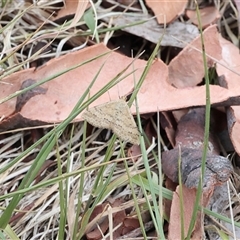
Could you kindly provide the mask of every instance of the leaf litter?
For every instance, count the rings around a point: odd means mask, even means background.
[[[6,101],[4,99],[15,92],[26,89],[25,83],[29,82],[28,86],[63,70],[107,52],[111,50],[100,44],[70,53],[64,51],[52,43],[52,52],[57,47],[61,57],[56,59],[53,54],[47,56],[53,58],[41,67],[29,69],[27,65],[23,66],[27,69],[11,74],[5,70],[2,81],[7,84],[2,85],[0,94],[3,101],[0,106],[2,118],[0,125],[1,130],[16,129],[20,127],[38,126],[44,124],[53,124],[62,122],[68,115],[102,65],[103,69],[90,91],[90,96],[92,96],[131,63],[132,59],[115,52],[98,58],[65,74]],[[188,41],[188,45],[180,53],[172,59],[168,65],[159,59],[154,62],[138,94],[139,112],[146,122],[157,111],[169,113],[175,110],[205,106],[205,89],[203,79],[204,74],[201,59],[201,45],[198,37],[192,42]],[[231,142],[239,155],[238,126],[238,115],[239,95],[237,81],[238,77],[238,70],[235,66],[236,60],[229,58],[229,51],[232,51],[230,55],[235,57],[238,50],[233,44],[223,39],[214,25],[204,31],[206,49],[208,57],[208,67],[217,67],[217,74],[226,76],[218,80],[220,85],[210,85],[211,105],[228,119],[227,123],[222,122],[221,131],[229,131]],[[46,157],[46,163],[33,184],[45,182],[57,176],[57,153],[59,155],[63,172],[67,173],[82,170],[87,172],[82,179],[84,187],[82,199],[85,207],[94,187],[94,180],[97,176],[97,171],[105,159],[104,150],[107,144],[100,140],[105,131],[99,130],[88,135],[85,164],[83,166],[82,157],[80,152],[84,129],[82,123],[73,123],[58,140],[59,148],[52,151],[50,155]],[[176,134],[167,146],[173,149],[168,152],[163,153],[163,171],[168,176],[165,185],[169,187],[171,178],[175,183],[178,178],[177,166],[178,152],[175,147],[181,144],[182,152],[193,157],[188,163],[182,162],[188,167],[182,169],[183,176],[184,202],[188,207],[184,213],[185,221],[187,231],[191,213],[190,207],[194,201],[199,166],[200,162],[193,159],[201,159],[201,153],[198,149],[202,145],[203,127],[199,135],[196,134],[197,125],[190,131],[191,122],[187,122],[180,132],[181,120],[169,118],[169,125],[168,130]],[[53,185],[44,188],[40,188],[28,194],[19,202],[18,208],[20,212],[13,215],[10,222],[14,232],[23,239],[33,238],[32,231],[33,227],[43,239],[57,234],[56,221],[59,217],[60,212],[59,203],[59,186],[56,181]],[[127,230],[112,230],[120,224],[125,223],[130,210],[134,212],[134,203],[130,197],[132,193],[129,187],[126,171],[119,158],[119,147],[115,145],[112,152],[112,161],[107,164],[102,176],[104,180],[114,170],[114,177],[109,186],[115,194],[107,194],[98,203],[105,213],[109,213],[105,230],[92,235],[85,235],[90,239],[101,239],[104,234],[117,237],[124,236],[138,237],[142,235],[133,217]],[[220,155],[224,155],[224,149],[210,141],[209,170],[210,175],[206,175],[206,188],[204,192],[202,206],[207,206],[214,197],[215,188],[220,187],[222,191],[226,189],[226,182],[233,171],[228,159]],[[133,91],[136,79],[139,79],[147,62],[137,58],[125,74],[131,74],[91,104],[90,109],[94,109],[104,105],[104,114],[109,114],[108,102],[114,101],[113,110],[119,105],[119,98],[127,95]],[[23,134],[15,133],[9,137],[9,133],[2,135],[1,143],[2,169],[24,150],[30,146],[48,131],[48,129],[36,130],[25,130]],[[1,176],[1,182],[4,183],[3,195],[17,190],[19,183],[26,173],[41,147],[39,145],[20,162],[11,167],[10,172],[4,172]],[[75,21],[76,31],[74,35],[68,27],[57,32],[54,27],[51,34],[45,32],[48,27],[46,23],[24,47],[25,50],[38,38],[50,40],[53,35],[57,41],[71,45],[73,41],[68,41],[74,37],[74,41],[81,41],[76,35],[82,32],[82,23]],[[39,8],[31,8],[14,27],[19,30],[22,23],[27,27],[29,21],[36,27],[51,15],[51,3],[41,3]],[[165,224],[169,239],[175,239],[180,236],[180,229],[175,229],[179,224],[179,191],[177,187],[170,204],[171,208],[165,210],[170,216],[169,224]],[[124,121],[120,116],[124,123],[117,133],[126,135],[121,130],[129,120],[130,124],[137,131],[131,113],[136,115],[136,107],[132,106],[130,110],[124,103],[124,115],[128,120]],[[134,164],[128,158],[128,164],[133,166],[131,174],[141,173],[144,167],[140,157],[130,155],[132,146],[128,151],[129,157],[134,159]],[[202,228],[203,222],[199,216],[194,229],[193,236],[199,238],[203,236]],[[146,11],[137,4],[130,6],[110,1],[118,7],[128,10],[128,8],[137,12]],[[78,180],[80,176],[76,175],[70,178],[72,191],[78,189],[81,184]],[[74,234],[74,223],[68,216],[68,224],[72,225],[66,227],[69,240]],[[12,67],[17,66],[16,59],[20,59],[17,51],[14,58],[9,57],[7,66]],[[119,210],[119,217],[111,212],[129,202],[129,206],[124,208],[125,213]],[[144,225],[145,229],[154,229],[150,219],[146,218]],[[138,201],[145,202],[141,189],[137,188]],[[74,199],[69,202],[69,215],[74,213]],[[172,162],[164,159],[164,155],[172,153],[175,155]],[[184,47],[187,43],[180,40],[181,44],[169,43],[170,46]],[[110,196],[116,198],[115,205],[111,203],[106,205]],[[8,47],[2,50],[4,54],[17,49]],[[162,15],[155,5],[152,10],[157,16]],[[172,21],[184,10],[181,10],[168,20]],[[72,125],[75,129],[73,137],[69,139]],[[12,38],[16,46],[20,43],[19,38]],[[63,17],[69,18],[69,11],[61,13]],[[153,132],[148,131],[148,137],[151,143]],[[27,61],[27,53],[23,51],[22,59]],[[153,157],[151,151],[148,152],[150,164]],[[165,169],[165,164],[170,164],[170,173]],[[165,149],[167,140],[166,136],[162,143]],[[81,121],[82,117],[80,114],[74,121]],[[103,125],[109,128],[116,132],[116,128]],[[110,12],[106,12],[105,18],[109,18]],[[219,159],[219,164],[215,164],[215,157]],[[120,162],[114,168],[115,159]],[[46,56],[47,52],[34,58]],[[2,207],[7,206],[7,202],[2,202]],[[165,6],[172,12],[170,4]],[[81,219],[86,216],[79,212]],[[154,146],[145,144],[152,150]],[[137,154],[142,153],[138,150],[133,150]],[[5,46],[10,39],[6,37]],[[178,115],[176,110],[172,118]],[[119,184],[112,184],[119,179]],[[181,21],[175,21],[176,26]],[[166,41],[162,46],[168,46]],[[235,201],[236,207],[240,201]],[[187,129],[188,135],[183,134]],[[222,133],[215,129],[215,133]],[[72,198],[77,197],[75,192]],[[48,225],[47,229],[41,226]],[[211,153],[213,145],[215,150]],[[145,36],[140,33],[135,35]],[[197,119],[202,115],[197,114]],[[67,152],[71,153],[70,159]],[[129,142],[135,143],[135,139]],[[110,115],[114,116],[111,110]]]

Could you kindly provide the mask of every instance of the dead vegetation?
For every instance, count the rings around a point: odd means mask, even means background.
[[[238,1],[197,1],[182,1],[178,4],[165,2],[109,0],[103,1],[10,1],[1,1],[0,30],[1,68],[0,110],[1,114],[0,131],[0,181],[1,185],[0,234],[2,239],[129,239],[197,238],[216,239],[228,237],[240,238],[239,211],[239,200],[240,108],[238,28]],[[81,114],[87,109],[102,104],[109,110],[109,103],[125,97],[129,104],[122,111],[113,113],[105,111],[93,121],[107,129],[96,129],[82,120]],[[139,131],[140,145],[129,145],[121,134],[131,134],[126,125],[126,112],[134,114]],[[206,131],[205,113],[206,99],[206,69],[211,81],[210,88],[211,119],[209,140],[207,144],[204,138]],[[199,204],[202,208],[194,218],[193,214],[203,167],[206,167]],[[203,35],[206,61],[204,62],[201,37],[198,27],[204,27]],[[205,145],[209,152],[203,162],[202,154]],[[197,5],[201,16],[200,24],[196,17]],[[116,129],[111,123],[121,125]],[[105,120],[109,117],[107,123],[97,123]]]

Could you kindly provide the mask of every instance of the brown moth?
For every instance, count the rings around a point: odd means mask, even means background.
[[[87,110],[83,113],[82,118],[88,122],[92,125],[96,127],[110,129],[122,140],[134,144],[139,144],[139,137],[140,135],[137,127],[133,117],[127,104],[125,100],[121,99],[113,101],[100,105],[96,106]]]

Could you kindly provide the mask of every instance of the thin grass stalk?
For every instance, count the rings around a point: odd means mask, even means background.
[[[80,176],[79,181],[79,185],[78,200],[77,204],[76,213],[74,224],[73,237],[72,235],[73,240],[76,240],[77,238],[77,234],[79,222],[79,217],[81,210],[82,203],[82,199],[84,192],[84,187],[85,171],[83,171]],[[82,145],[80,150],[81,152],[81,168],[84,168],[85,166],[86,142],[87,124],[87,123],[88,122],[84,121],[84,127]]]
[[[34,179],[55,143],[55,140],[53,136],[55,131],[59,138],[62,132],[71,121],[77,116],[92,102],[100,96],[111,87],[118,83],[121,79],[119,80],[120,77],[131,64],[130,64],[122,71],[111,81],[102,89],[98,92],[84,104],[84,106],[79,107],[88,94],[90,89],[96,80],[96,77],[93,80],[80,99],[67,119],[65,120],[53,130],[52,130],[46,135],[38,141],[36,142],[35,147],[41,142],[48,136],[49,137],[34,161],[28,172],[25,176],[20,185],[19,188],[20,189],[28,188]],[[6,210],[0,218],[0,228],[5,228],[10,219],[11,215],[21,198],[22,198],[23,194],[18,195],[14,196]],[[20,156],[16,158],[13,162],[19,161],[25,154],[21,154]],[[99,72],[95,75],[98,76]],[[29,151],[24,151],[25,153]],[[29,148],[33,149],[32,147]]]
[[[231,219],[227,217],[212,211],[206,208],[202,208],[203,212],[208,215],[213,217],[221,221],[228,223],[232,225],[234,222],[234,226],[240,228],[240,222],[235,222],[237,221],[232,222],[232,219]],[[199,210],[201,209],[199,206]]]
[[[72,162],[71,156],[72,146],[72,140],[74,133],[74,124],[72,124],[71,129],[69,142],[68,151],[67,160],[66,171],[67,173],[71,172]],[[68,178],[66,178],[65,183],[65,189],[64,193],[65,197],[65,204],[66,210],[65,215],[66,213],[65,223],[66,225],[67,217],[67,210],[69,206],[70,184],[70,179]],[[63,231],[65,231],[65,227],[64,226]]]
[[[208,143],[210,127],[210,107],[211,109],[210,100],[210,89],[208,68],[207,63],[207,59],[205,49],[204,39],[201,21],[201,18],[197,1],[195,0],[196,8],[197,15],[200,32],[202,49],[203,62],[204,66],[206,91],[206,100],[205,121],[204,142],[204,143],[202,159],[201,168],[201,177],[200,175],[196,196],[196,198],[193,211],[191,220],[188,231],[187,238],[185,238],[190,240],[192,232],[193,231],[196,220],[199,207],[199,203],[201,202],[202,196],[203,181],[205,173],[206,163],[207,154],[208,150]]]
[[[4,233],[10,238],[8,239],[21,240],[19,238],[9,224],[8,224],[4,230]],[[0,239],[5,239],[5,236],[4,236]]]
[[[86,232],[86,226],[88,225],[89,221],[89,219],[93,211],[97,205],[98,204],[102,201],[103,195],[104,197],[105,190],[109,184],[112,178],[116,165],[116,163],[114,163],[112,167],[111,173],[110,171],[108,178],[105,181],[101,188],[99,193],[97,194],[95,199],[91,206],[88,209],[84,215],[81,222],[80,230],[77,236],[77,239],[81,240],[83,236]]]
[[[229,205],[230,215],[232,223],[231,225],[232,225],[233,238],[236,239],[237,239],[236,232],[234,224],[234,215],[232,206],[231,201],[230,188],[229,184],[230,180],[228,180],[227,183],[228,197]]]
[[[48,47],[55,39],[55,38],[51,41],[45,46],[40,50],[38,51],[26,60],[21,62],[21,64],[19,63],[15,66],[11,66],[6,70],[8,70],[6,74],[5,72],[7,71],[5,70],[0,71],[1,74],[0,79],[1,80],[11,74],[16,72],[18,70],[26,63],[30,61],[42,51]],[[0,61],[0,65],[4,64],[7,60],[11,57],[27,43],[28,43],[31,38],[38,32],[39,32],[41,28],[42,28],[45,23],[45,22],[41,24],[33,33],[29,34],[27,38],[20,44],[16,47],[15,47],[13,51],[9,54],[6,53],[7,56],[1,60]]]
[[[58,238],[60,239],[64,239],[64,235],[66,220],[66,213],[67,207],[66,202],[67,200],[65,195],[64,194],[64,189],[63,184],[64,180],[60,181],[59,182],[59,195],[60,213],[60,217],[58,234]],[[56,136],[55,140],[56,142],[56,146],[57,164],[58,176],[62,176],[63,172],[62,174],[61,160],[59,150],[58,139]]]
[[[139,180],[141,177],[141,181],[144,185],[144,188],[148,191],[150,191],[150,187],[146,178],[145,179],[146,175],[146,172],[145,172],[141,174],[139,174],[137,175],[132,177],[133,182],[139,186],[141,186],[140,180]],[[163,197],[169,200],[172,200],[173,193],[170,190],[163,187],[162,189],[163,191]],[[154,190],[155,194],[158,194],[159,188],[158,184],[154,183],[153,184],[153,192]]]
[[[141,213],[137,200],[136,195],[134,191],[134,188],[132,180],[132,176],[130,175],[129,168],[128,168],[126,160],[124,160],[124,163],[127,174],[129,180],[129,184],[132,191],[132,194],[135,205],[136,211],[138,218],[141,230],[144,238],[146,239],[147,237],[145,229],[142,218]],[[136,104],[136,112],[139,119],[140,119],[139,109]],[[136,89],[136,84],[135,73],[134,76],[134,86]],[[134,99],[137,99],[137,95],[136,93],[136,98]],[[125,158],[125,154],[123,152],[123,154]],[[133,66],[133,71],[134,69],[134,64]]]
[[[164,235],[163,228],[162,229],[163,224],[159,211],[155,192],[154,194],[153,186],[151,180],[151,173],[149,167],[148,160],[144,143],[142,136],[141,138],[140,145],[144,162],[145,170],[146,170],[147,178],[149,182],[150,193],[152,197],[153,205],[153,206],[156,211],[155,212],[155,216],[153,213],[151,214],[152,218],[155,228],[160,239],[165,239]],[[153,62],[159,48],[163,36],[162,36],[159,41],[149,59],[141,77],[139,81],[136,86],[136,90],[140,89],[141,86]],[[129,101],[129,102],[130,107],[136,97],[137,93],[137,91],[132,94],[132,95]],[[143,132],[141,125],[140,117],[138,115],[138,124],[140,132]],[[138,105],[136,100],[136,106],[138,109]],[[149,208],[150,212],[151,213],[151,208],[149,205],[150,209]]]
[[[158,150],[158,156],[155,156],[155,153],[153,154],[154,158],[158,160],[159,161],[156,161],[158,168],[158,174],[159,180],[158,178],[159,184],[159,209],[161,216],[162,220],[164,218],[163,215],[164,210],[163,209],[163,193],[162,188],[163,182],[162,169],[161,150],[161,145],[160,138],[161,140],[160,131],[160,115],[158,110],[157,115],[157,130],[158,146],[157,144]],[[152,152],[154,152],[153,150]]]
[[[183,239],[185,238],[184,225],[184,207],[183,192],[182,175],[182,169],[181,165],[182,167],[181,151],[181,147],[179,144],[179,151],[178,166],[178,170],[179,186],[179,191],[180,207],[180,216],[181,232],[181,239]]]
[[[67,214],[69,195],[69,178],[64,179],[66,180],[60,181],[59,182],[59,193],[60,213],[60,218],[59,225],[58,238],[60,239],[64,239],[66,222],[67,220]],[[57,156],[57,160],[58,176],[62,176],[62,167],[60,155],[59,150],[58,139],[56,139],[56,147],[57,151],[56,152]],[[70,160],[71,146],[71,142],[73,135],[74,125],[72,125],[71,131],[69,145],[68,150],[67,165],[66,167],[67,171],[66,170],[67,174],[70,170]],[[65,189],[64,187],[65,184]]]
[[[129,185],[131,189],[133,199],[135,208],[136,208],[136,211],[140,226],[144,239],[147,239],[147,237],[144,226],[142,218],[141,213],[137,199],[134,188],[132,180],[132,177],[129,170],[128,165],[126,160],[124,160],[124,164],[126,171],[128,177]]]
[[[141,139],[141,144],[140,142],[142,154],[145,170],[147,176],[147,180],[149,188],[150,194],[152,196],[153,208],[155,210],[155,214],[153,213],[152,206],[147,196],[148,196],[145,185],[143,183],[141,178],[138,179],[139,181],[140,186],[145,196],[146,202],[148,206],[149,211],[156,230],[157,234],[160,239],[165,239],[164,237],[163,228],[163,224],[161,216],[159,210],[156,198],[156,194],[153,189],[153,184],[151,174],[150,167],[148,163],[148,160],[144,143],[143,144],[143,139]],[[140,127],[140,133],[142,130],[141,125]],[[159,187],[158,185],[158,189],[159,191]]]
[[[7,24],[3,27],[1,27],[0,32],[1,35],[3,32],[3,31],[7,30],[10,26],[21,18],[32,6],[32,5],[28,7],[23,10],[22,11],[22,12],[16,15],[14,19],[13,19]]]
[[[81,224],[80,231],[78,236],[81,237],[87,232],[84,231],[88,231],[91,225],[87,227],[86,227],[89,221],[89,217],[90,217],[96,205],[103,201],[116,187],[116,186],[120,186],[120,184],[110,184],[111,179],[115,168],[117,163],[115,162],[112,168],[108,178],[105,182],[101,181],[102,175],[103,177],[103,172],[106,168],[101,167],[97,177],[95,181],[95,183],[99,183],[99,180],[102,185],[102,186],[96,185],[98,186],[93,188],[97,189],[91,195],[91,197],[87,204],[86,208],[85,209],[87,210],[84,214]],[[110,147],[107,149],[104,161],[106,163],[108,163],[112,155],[112,153],[113,145],[116,139],[117,138],[114,134],[110,142]],[[93,196],[97,196],[94,202],[92,204],[93,198]],[[92,203],[90,207],[88,203]]]
[[[92,203],[92,197],[96,195],[97,189],[98,189],[102,190],[102,186],[99,185],[103,185],[103,175],[105,170],[107,166],[108,165],[102,165],[99,170],[98,173],[97,178],[96,176],[95,182],[92,189],[91,194],[91,199],[90,197],[86,205],[86,207],[84,213],[85,214]],[[111,140],[106,151],[106,154],[104,158],[103,163],[108,163],[112,156],[112,150],[114,146],[114,144],[116,140],[116,136],[114,134]]]
[[[84,172],[91,171],[97,169],[102,166],[110,164],[107,161],[106,163],[96,164],[89,167],[85,167],[84,169],[80,169],[70,173],[65,173],[60,176],[53,178],[50,179],[32,186],[28,187],[24,189],[17,190],[13,192],[0,196],[0,200],[4,200],[4,199],[13,197],[19,194],[22,194],[36,190],[43,187],[47,187],[51,185],[53,185],[64,179],[78,175]],[[126,179],[122,179],[119,181],[114,180],[113,184],[116,186],[117,185],[125,184],[127,182]],[[118,160],[112,160],[111,162],[117,163],[118,162],[122,162],[122,159]],[[112,190],[108,187],[106,190],[106,192],[111,192]],[[15,212],[20,212],[17,210],[15,210]],[[167,195],[166,197],[169,199],[169,198]]]

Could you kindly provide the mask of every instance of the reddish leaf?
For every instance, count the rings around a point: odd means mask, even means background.
[[[200,16],[202,29],[203,28],[205,28],[212,24],[216,23],[217,21],[221,16],[218,10],[215,6],[210,6],[208,7],[204,7],[204,8],[199,10],[201,18]],[[187,10],[186,13],[187,17],[191,20],[193,24],[198,25],[199,25],[197,14],[197,11],[195,10]]]
[[[204,141],[205,123],[205,108],[194,108],[190,110],[189,111],[189,112],[182,117],[179,122],[177,127],[176,138],[176,146],[180,146],[190,148],[197,150],[202,150],[203,148]],[[212,153],[219,154],[220,151],[216,139],[214,139],[214,135],[210,131],[209,138],[208,147],[210,152]]]
[[[180,235],[181,237],[181,232],[180,215],[183,214],[184,218],[184,239],[187,235],[188,231],[191,219],[192,219],[192,214],[195,202],[196,194],[196,189],[192,189],[186,188],[183,184],[183,201],[184,205],[183,208],[183,213],[181,213],[180,202],[179,187],[177,187],[177,189],[173,196],[170,220],[168,235],[168,239],[171,240],[179,239]],[[198,212],[198,214],[193,233],[192,234],[191,239],[202,239],[204,234],[202,230],[203,228],[203,216],[201,216],[201,212]],[[208,203],[213,192],[213,189],[210,189],[210,190],[203,193],[203,201],[201,205],[206,207]]]
[[[152,65],[150,70],[138,94],[139,112],[143,114],[151,112],[172,110],[185,108],[193,106],[204,106],[206,102],[206,91],[205,86],[199,86],[190,88],[178,89],[172,86],[168,82],[168,69],[166,65],[160,60],[156,60]],[[211,104],[220,103],[224,101],[228,102],[231,97],[236,98],[240,97],[240,93],[235,93],[233,94],[226,89],[216,85],[210,85],[211,99]],[[131,109],[133,114],[137,113],[134,105]],[[157,98],[154,96],[158,96]]]
[[[202,82],[204,75],[204,66],[202,52],[202,45],[200,35],[197,38],[181,51],[179,55],[178,55],[170,62],[169,67],[169,82],[176,87],[179,88],[193,87]],[[215,62],[215,60],[221,60],[221,47],[219,41],[219,34],[215,26],[211,26],[204,31],[204,43],[206,54],[208,55],[207,59],[208,67],[211,67]]]
[[[110,57],[106,56],[101,57],[52,80],[40,86],[46,93],[42,93],[32,96],[21,108],[21,112],[16,112],[16,98],[8,101],[0,105],[0,110],[2,114],[3,118],[0,124],[0,130],[50,123],[57,123],[63,121],[69,114],[98,71],[105,62],[105,64],[98,78],[90,91],[90,95],[92,96],[131,63],[132,59],[113,52]],[[148,73],[138,94],[138,101],[140,114],[150,113],[158,111],[165,111],[184,108],[194,106],[201,106],[205,105],[206,99],[205,86],[198,86],[190,88],[178,89],[169,84],[168,80],[169,68],[160,60],[156,60],[152,65]],[[2,80],[8,83],[2,86],[0,90],[0,98],[2,99],[17,91],[21,88],[23,82],[30,78],[36,81],[46,78],[87,60],[109,51],[104,45],[100,44],[95,46],[89,47],[77,52],[72,53],[50,61],[45,65],[38,69],[30,69],[18,72]],[[92,105],[93,106],[117,99],[130,93],[134,87],[134,79],[139,79],[143,71],[146,62],[142,60],[137,60],[133,63],[136,70],[134,76],[131,74],[96,100]],[[226,88],[215,85],[210,85],[211,99],[211,103],[227,106],[240,103],[240,92],[235,90],[230,91]],[[209,31],[215,33],[211,35],[213,43],[217,42],[213,35],[217,32],[212,27],[207,31],[206,29],[205,36]],[[132,113],[136,114],[136,107],[133,105],[131,109]],[[125,75],[129,73],[134,68],[130,67],[126,72]],[[81,121],[81,115],[76,117],[75,121]],[[183,76],[179,75],[178,79],[186,80]],[[182,61],[180,56],[176,61]],[[190,58],[186,54],[185,58]]]
[[[220,43],[222,47],[222,58],[221,62],[217,64],[217,71],[219,75],[224,75],[225,77],[225,83],[222,83],[230,92],[235,93],[240,92],[240,87],[239,83],[240,79],[239,72],[240,72],[239,61],[240,63],[239,49],[230,42],[222,38],[220,38]],[[232,106],[230,107],[229,107],[227,112],[228,122],[229,134],[235,149],[238,154],[240,154],[240,137],[239,133],[240,129],[240,107],[238,106]]]
[[[108,230],[109,226],[109,221],[107,217],[104,217],[102,220],[100,215],[102,214],[104,210],[106,210],[107,203],[104,203],[95,207],[92,214],[91,215],[89,220],[90,222],[94,220],[94,219],[98,219],[98,224],[100,228],[100,229],[96,227],[91,231],[86,234],[87,239],[94,240],[101,239],[102,237],[102,232],[103,234]],[[101,228],[101,232],[100,230]]]
[[[175,2],[173,2],[166,0],[156,0],[154,1],[150,0],[146,0],[146,4],[151,8],[155,15],[157,19],[159,24],[169,23],[173,21],[175,19],[182,14],[186,7],[188,2],[187,0],[183,0]]]
[[[80,16],[77,16],[78,20],[80,20],[80,18],[86,8],[87,8],[91,5],[88,2],[88,0],[86,0],[79,2],[80,1],[65,0],[64,2],[64,6],[59,10],[57,16],[52,20],[55,20],[66,17],[70,15],[76,15],[80,14]]]
[[[195,203],[196,190],[201,176],[202,157],[205,123],[205,108],[196,108],[191,110],[181,118],[178,124],[176,135],[176,144],[175,148],[169,151],[163,152],[162,157],[162,167],[163,171],[167,176],[170,179],[175,183],[179,183],[179,161],[181,161],[180,166],[181,177],[183,185],[183,213],[180,212],[180,201],[178,187],[173,197],[171,209],[168,239],[176,239],[177,236],[181,236],[181,228],[179,223],[181,214],[184,214],[184,237],[186,237],[192,216],[193,207]],[[201,205],[205,206],[208,204],[216,186],[221,185],[228,180],[233,170],[230,162],[228,159],[218,155],[219,149],[214,138],[210,132],[208,153],[206,160],[206,167],[203,179],[203,192]],[[192,234],[193,239],[202,239],[203,216],[199,214],[195,224],[195,228]],[[169,186],[169,181],[167,181],[167,182]]]
[[[114,77],[128,65],[132,62],[132,58],[128,58],[116,53],[111,53],[111,61],[108,55],[97,59],[85,65],[58,77],[53,80],[42,85],[42,88],[47,89],[46,93],[32,97],[22,106],[20,113],[16,113],[16,99],[12,99],[0,105],[1,114],[5,116],[1,124],[1,128],[4,129],[34,125],[45,123],[54,123],[63,121],[69,114],[74,106],[87,88],[97,72],[106,61],[102,71],[95,84],[90,91],[91,96],[104,86],[108,81]],[[4,98],[20,89],[23,82],[27,79],[32,79],[38,81],[53,75],[61,71],[109,51],[104,45],[100,44],[50,61],[45,65],[35,71],[35,69],[30,69],[19,72],[4,79],[4,81],[10,84],[5,84],[5,87],[0,89],[0,98]],[[134,77],[131,75],[127,77],[95,102],[95,105],[119,98],[128,94],[134,88]],[[137,60],[135,63],[135,68],[141,68],[141,70],[136,70],[135,77],[139,78],[145,64],[144,60]],[[130,68],[126,73],[131,71]],[[80,120],[79,116],[76,120]]]
[[[136,218],[132,217],[126,217],[124,220],[124,227],[122,235],[124,235],[133,230],[140,227],[139,220],[135,217]]]

